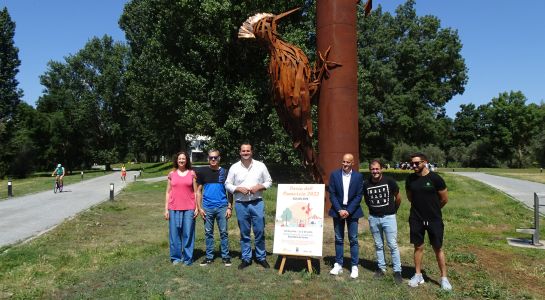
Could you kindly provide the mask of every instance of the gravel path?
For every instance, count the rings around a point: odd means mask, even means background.
[[[16,197],[6,200],[0,202],[0,247],[27,240],[48,231],[69,218],[95,205],[108,200],[110,195],[110,183],[114,183],[114,190],[115,194],[119,193],[125,186],[134,180],[134,175],[139,173],[135,171],[129,171],[127,174],[127,183],[121,181],[120,174],[116,172],[111,174],[83,181],[78,183],[65,186],[63,192],[54,194],[52,189],[45,192],[38,193],[20,197]]]
[[[534,191],[540,195],[542,205],[545,201],[545,184],[538,183],[529,181],[505,177],[498,176],[477,172],[450,172],[453,174],[462,175],[484,183],[489,185],[507,194],[513,198],[523,203],[527,206],[533,209],[534,205]]]

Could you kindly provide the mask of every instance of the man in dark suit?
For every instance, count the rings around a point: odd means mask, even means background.
[[[343,156],[341,169],[336,170],[331,173],[329,181],[329,195],[332,206],[329,212],[329,216],[333,217],[335,237],[335,243],[336,261],[333,268],[329,273],[333,275],[338,275],[343,272],[344,236],[345,226],[347,228],[350,245],[351,261],[351,273],[350,277],[354,279],[358,277],[359,248],[358,239],[358,224],[359,218],[363,217],[363,211],[360,204],[363,196],[363,175],[353,168],[354,158],[352,154],[348,153]]]

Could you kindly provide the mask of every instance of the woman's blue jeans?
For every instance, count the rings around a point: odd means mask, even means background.
[[[193,261],[193,255],[195,239],[195,229],[194,210],[169,210],[169,230],[170,252],[170,257],[172,262],[181,262],[187,265],[191,265]]]

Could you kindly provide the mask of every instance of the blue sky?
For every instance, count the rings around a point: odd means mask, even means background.
[[[545,101],[545,18],[543,14],[545,10],[545,1],[541,0],[508,1],[501,0],[416,0],[416,10],[418,15],[435,15],[441,20],[441,27],[449,27],[457,30],[463,45],[462,53],[469,71],[469,79],[466,85],[464,94],[455,96],[446,106],[447,114],[454,118],[461,104],[473,103],[477,105],[483,104],[488,102],[502,92],[516,91],[520,90],[528,99],[527,103],[540,103]],[[401,0],[393,0],[385,1],[375,0],[374,5],[382,5],[384,10],[394,13],[396,6],[406,2]]]
[[[21,63],[17,77],[19,84],[24,93],[24,101],[33,105],[42,93],[43,87],[40,83],[39,76],[44,74],[47,68],[47,63],[51,60],[64,62],[64,57],[77,53],[94,36],[101,37],[105,34],[112,36],[116,41],[124,41],[125,37],[118,24],[126,0],[0,0],[0,9],[7,7],[12,20],[16,26],[14,41],[19,50],[19,57]]]
[[[416,0],[417,15],[436,15],[441,21],[442,27],[449,27],[457,30],[463,44],[462,55],[465,59],[469,72],[469,79],[463,95],[455,96],[446,106],[448,116],[454,117],[461,104],[472,103],[479,105],[488,102],[502,91],[522,91],[530,102],[539,103],[545,100],[545,11],[545,0],[508,1],[502,0]],[[43,88],[39,82],[39,76],[44,73],[49,60],[63,61],[63,58],[80,50],[90,38],[107,34],[119,41],[124,41],[124,35],[117,24],[126,0],[0,0],[0,8],[6,6],[16,26],[15,43],[19,50],[19,57],[22,61],[17,79],[25,94],[23,99],[32,105],[41,94]],[[374,0],[375,7],[380,4],[385,11],[393,12],[405,0]]]

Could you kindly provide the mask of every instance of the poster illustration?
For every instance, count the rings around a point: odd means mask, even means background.
[[[322,256],[325,188],[325,184],[279,184],[277,192],[277,200],[275,222],[273,253],[287,255],[314,256]]]

